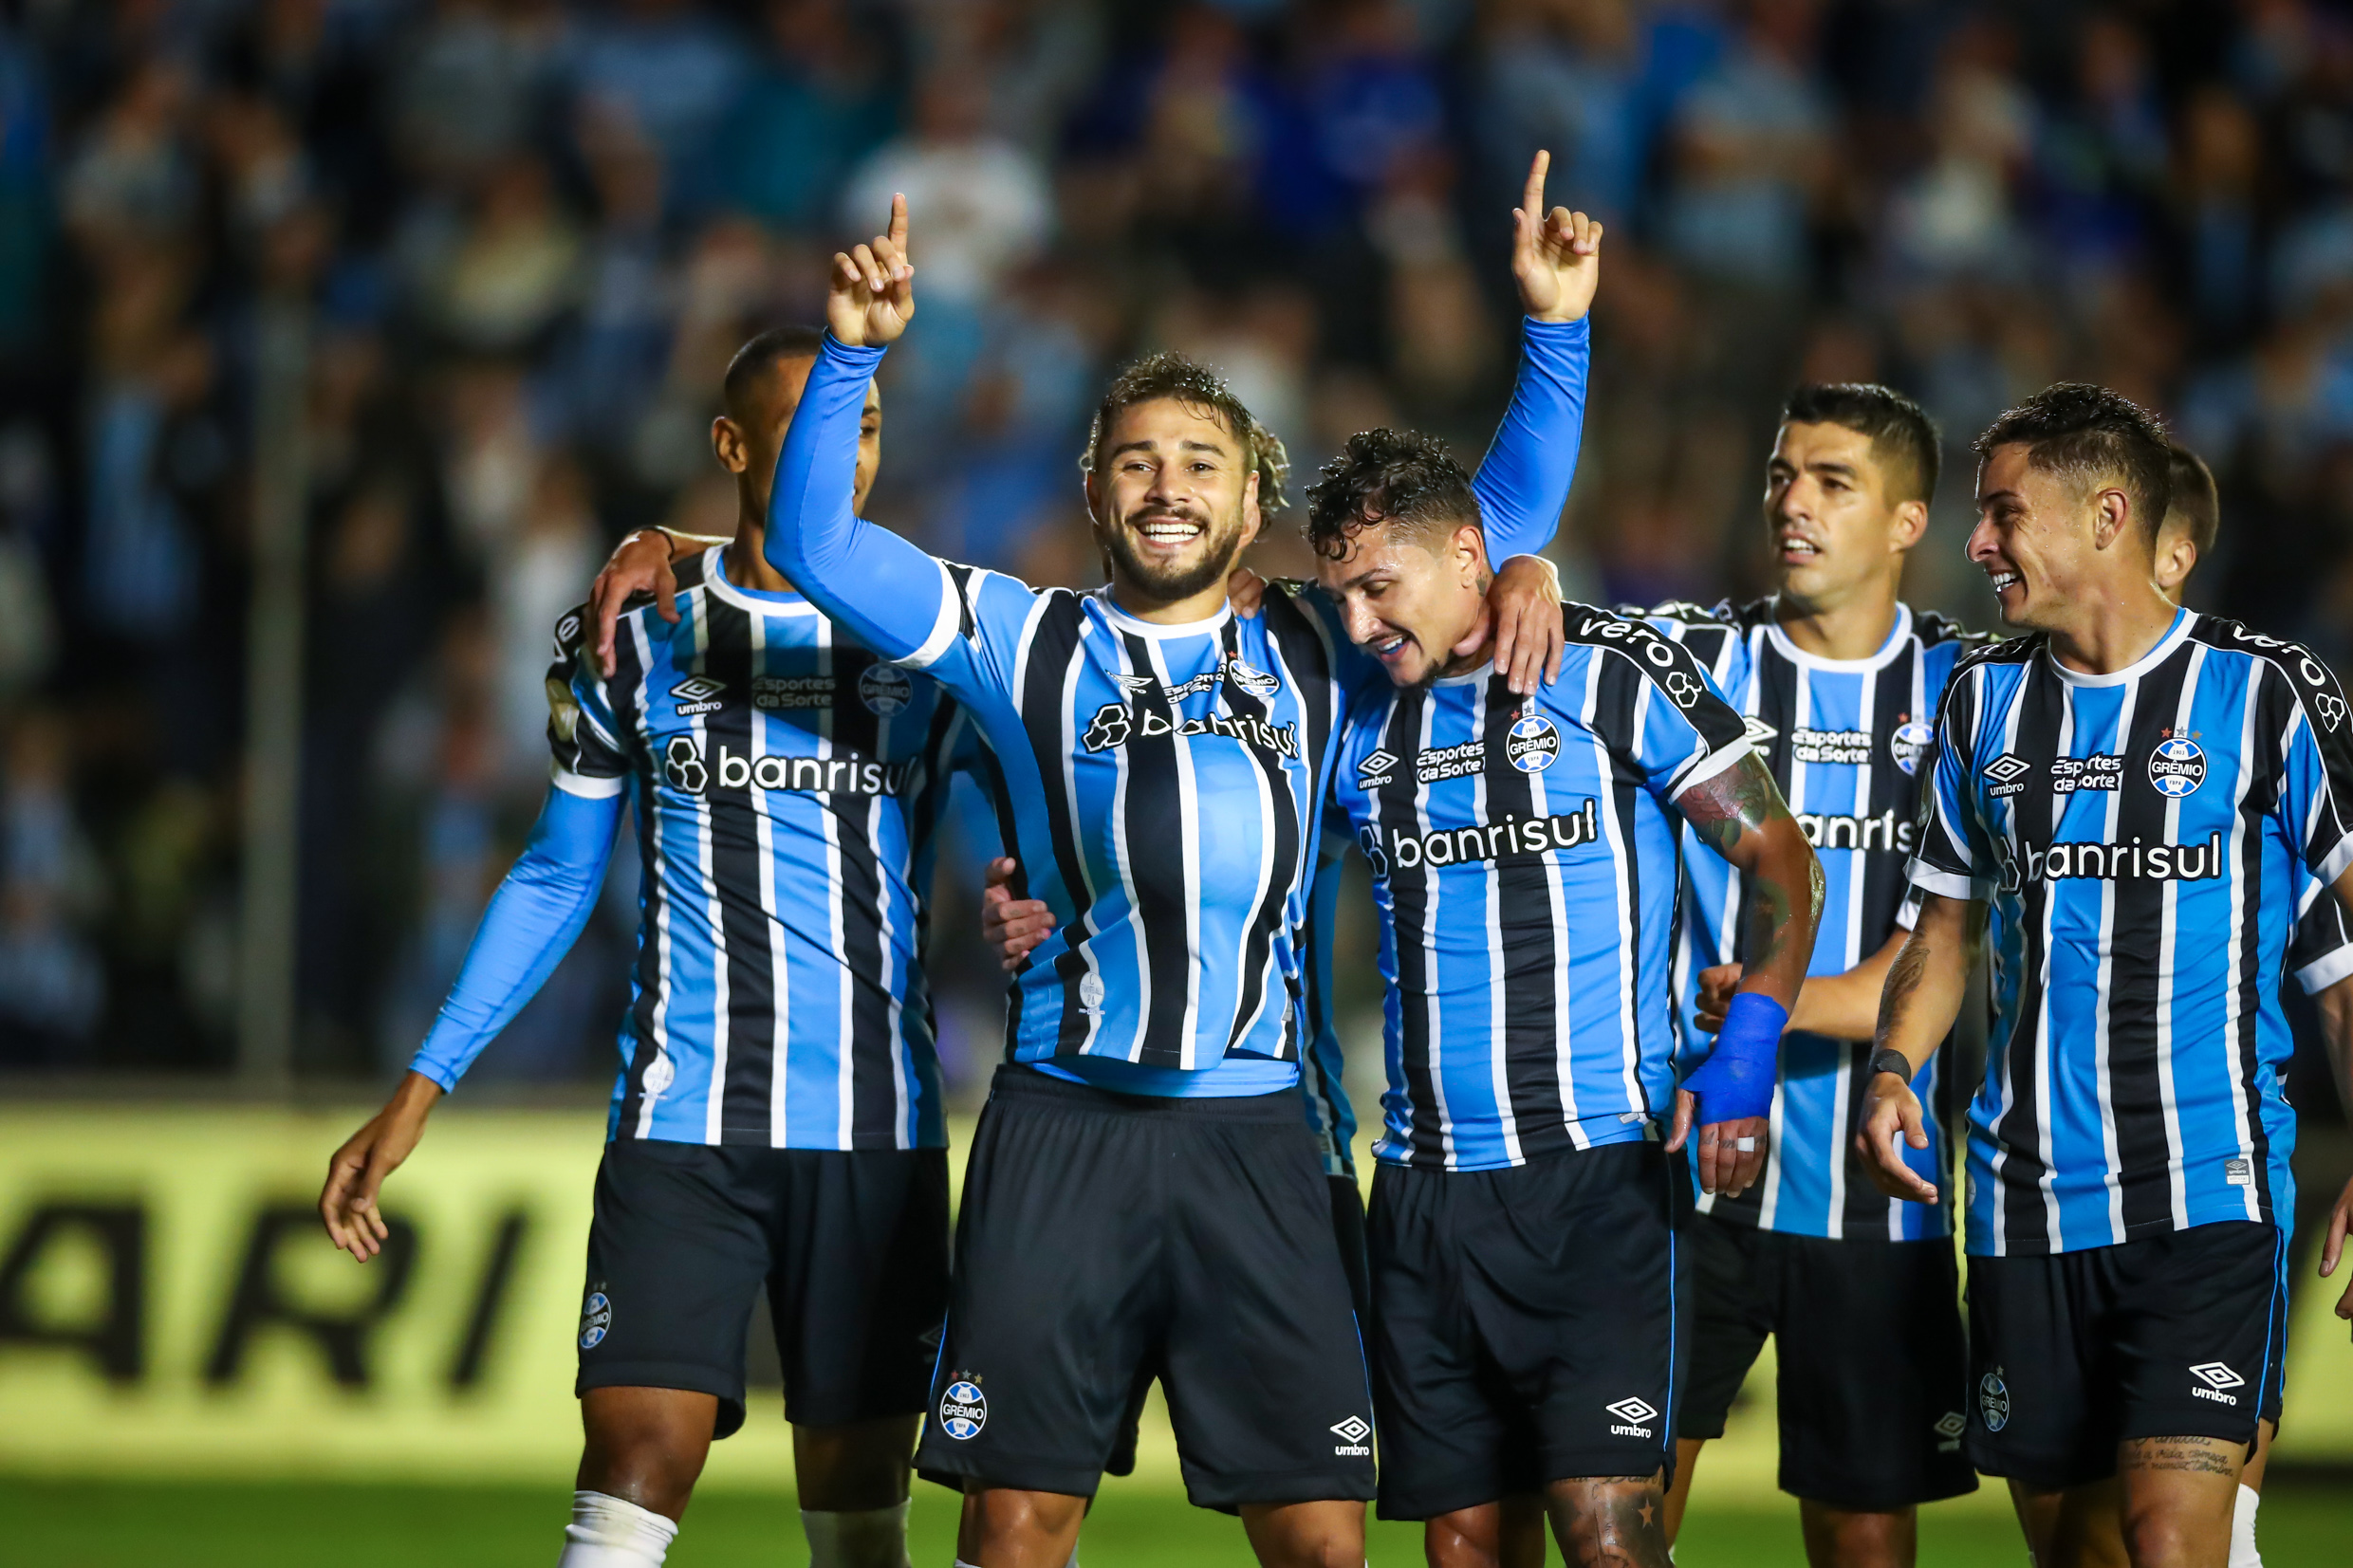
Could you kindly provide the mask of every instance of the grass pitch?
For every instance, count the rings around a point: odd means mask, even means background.
[[[506,1488],[333,1484],[57,1482],[0,1479],[0,1564],[65,1568],[501,1568],[554,1561],[569,1497],[558,1487]],[[1090,1568],[1152,1568],[1251,1562],[1237,1521],[1194,1509],[1165,1490],[1108,1484],[1082,1538],[1081,1559]],[[777,1568],[807,1560],[790,1494],[721,1490],[697,1498],[668,1560],[676,1568]],[[1795,1505],[1709,1508],[1701,1499],[1677,1549],[1683,1568],[1803,1568]],[[2270,1568],[2333,1568],[2344,1563],[2353,1525],[2353,1488],[2307,1484],[2277,1486],[2262,1507],[2262,1547]],[[1996,1510],[1964,1504],[1932,1507],[1922,1521],[1921,1568],[2023,1568],[2026,1554],[2012,1524]],[[913,1519],[913,1558],[921,1568],[944,1568],[954,1556],[954,1500],[936,1487],[918,1486]],[[1375,1524],[1368,1545],[1374,1568],[1405,1568],[1420,1562],[1418,1525]]]

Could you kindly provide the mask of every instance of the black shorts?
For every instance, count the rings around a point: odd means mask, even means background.
[[[1353,1176],[1327,1174],[1334,1233],[1347,1276],[1351,1298],[1360,1324],[1370,1322],[1369,1282],[1365,1254],[1365,1209],[1362,1191]],[[1115,1478],[1132,1475],[1135,1469],[1141,1417],[1152,1381],[1146,1375],[1135,1385],[1123,1424],[1123,1433],[1103,1469]]]
[[[1436,1171],[1384,1164],[1377,1171],[1367,1229],[1375,1306],[1374,1381],[1381,1453],[1380,1517],[1421,1520],[1579,1476],[1645,1476],[1673,1466],[1673,1411],[1688,1329],[1677,1307],[1681,1262],[1677,1222],[1688,1209],[1687,1164],[1644,1140],[1547,1154],[1520,1167],[1476,1171]]]
[[[1954,1248],[1950,1241],[1838,1240],[1758,1229],[1701,1216],[1685,1232],[1693,1268],[1691,1378],[1679,1414],[1678,1436],[1706,1441],[1723,1436],[1728,1411],[1769,1334],[1776,1338],[1780,1487],[1792,1495],[1847,1510],[1887,1512],[1975,1490],[1977,1476],[1962,1451],[1968,1368]]]
[[[1332,1226],[1328,1188],[1295,1090],[1245,1098],[1179,1099],[1117,1095],[1010,1065],[999,1069],[967,1167],[946,1335],[917,1459],[929,1479],[1091,1497],[1125,1433],[1133,1396],[1154,1375],[1165,1385],[1188,1494],[1196,1505],[1231,1509],[1244,1503],[1366,1499],[1374,1494],[1370,1411],[1362,1347]]]
[[[2200,1435],[2252,1446],[2259,1415],[2275,1407],[2286,1335],[2285,1233],[2266,1221],[2230,1221],[2049,1256],[1969,1258],[1973,1386],[1968,1454],[1979,1469],[2047,1490],[2113,1477],[2121,1441],[2165,1435]]]
[[[596,1180],[576,1393],[613,1385],[678,1389],[715,1394],[721,1402],[713,1437],[731,1436],[744,1422],[745,1346],[753,1300],[766,1283],[785,1383],[787,1418],[797,1425],[831,1426],[922,1411],[947,1297],[948,1189],[945,1150],[818,1151],[621,1139],[607,1144]]]

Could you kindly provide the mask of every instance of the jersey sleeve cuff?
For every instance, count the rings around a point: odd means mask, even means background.
[[[1707,782],[1755,752],[1752,744],[1744,736],[1694,763],[1673,784],[1670,791],[1671,796],[1678,796]]]
[[[454,1092],[458,1080],[458,1074],[441,1062],[429,1060],[421,1053],[409,1063],[410,1070],[434,1081],[446,1093]]]
[[[551,764],[550,780],[554,786],[581,799],[610,799],[622,793],[628,782],[625,776],[603,777],[584,774],[565,768],[560,764]]]
[[[946,564],[936,561],[934,565],[939,576],[939,607],[934,625],[920,646],[895,662],[919,670],[927,669],[943,656],[960,633],[962,627],[964,604]]]
[[[2323,860],[2313,866],[2314,874],[2325,883],[2334,884],[2353,861],[2353,834],[2348,834],[2341,839]]]
[[[2336,948],[2320,958],[2295,971],[2295,978],[2306,995],[2316,995],[2353,974],[2353,944]]]
[[[1931,894],[1955,899],[1971,900],[1986,897],[1988,891],[1973,878],[1964,874],[1940,869],[1915,858],[1908,867],[1908,876],[1912,885]]]

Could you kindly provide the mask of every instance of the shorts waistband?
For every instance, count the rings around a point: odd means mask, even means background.
[[[1066,1109],[1125,1116],[1201,1119],[1234,1124],[1277,1124],[1306,1128],[1300,1092],[1294,1087],[1251,1096],[1186,1098],[1124,1094],[1052,1077],[1023,1063],[999,1063],[991,1081],[991,1099],[1052,1104]]]

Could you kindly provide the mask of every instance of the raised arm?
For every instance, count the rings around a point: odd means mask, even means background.
[[[1531,164],[1521,207],[1514,210],[1513,270],[1524,313],[1522,354],[1513,397],[1474,481],[1491,562],[1499,566],[1512,555],[1539,553],[1552,539],[1569,492],[1578,459],[1589,363],[1589,310],[1598,282],[1603,225],[1581,212],[1543,207],[1548,154],[1539,151]]]
[[[388,1232],[377,1208],[380,1185],[417,1147],[430,1111],[493,1038],[538,991],[584,930],[601,889],[623,803],[620,791],[587,797],[553,786],[525,850],[490,902],[455,984],[404,1079],[388,1104],[333,1155],[319,1208],[334,1244],[363,1262],[376,1252]]]
[[[765,558],[818,607],[885,658],[904,659],[926,649],[945,621],[952,636],[956,618],[943,615],[951,594],[942,563],[913,544],[853,515],[858,440],[867,386],[887,344],[899,338],[914,311],[904,197],[895,197],[890,232],[834,258],[827,303],[828,330],[780,451],[770,492],[764,543]]]

